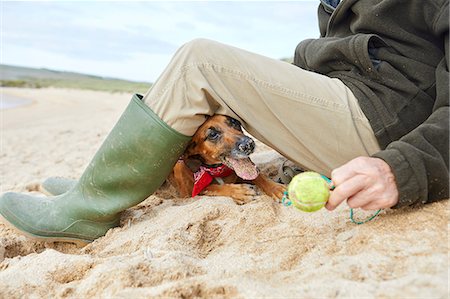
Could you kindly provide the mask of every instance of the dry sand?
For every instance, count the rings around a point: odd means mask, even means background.
[[[187,200],[177,199],[173,187],[166,185],[142,203],[124,213],[121,226],[111,230],[103,237],[83,248],[61,243],[50,244],[31,241],[0,224],[0,298],[87,298],[152,298],[156,297],[203,298],[448,298],[448,200],[414,209],[385,211],[373,221],[359,226],[351,223],[348,218],[349,209],[345,204],[332,213],[324,210],[310,214],[283,206],[262,195],[249,204],[238,206],[228,197],[199,197]],[[4,93],[34,100],[30,105],[2,111],[1,192],[12,191],[25,192],[48,176],[59,175],[75,178],[79,177],[87,164],[129,101],[132,95],[56,89],[8,89]],[[264,173],[273,176],[283,159],[274,151],[259,143],[259,150],[253,157]]]

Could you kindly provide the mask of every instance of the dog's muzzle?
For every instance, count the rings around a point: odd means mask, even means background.
[[[254,140],[247,136],[243,136],[245,137],[240,138],[236,143],[235,149],[237,156],[248,156],[253,153],[253,152],[255,149],[255,144]]]

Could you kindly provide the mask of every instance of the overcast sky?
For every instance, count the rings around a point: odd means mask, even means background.
[[[314,1],[267,1],[263,2],[247,1],[220,2],[216,1],[161,1],[131,2],[127,1],[105,2],[82,1],[66,2],[11,2],[1,1],[2,15],[1,39],[2,43],[1,63],[23,66],[40,67],[79,72],[96,75],[142,81],[154,82],[179,46],[188,41],[199,37],[212,39],[277,59],[292,56],[297,43],[306,38],[316,38],[319,34],[317,23],[317,8],[319,0]]]

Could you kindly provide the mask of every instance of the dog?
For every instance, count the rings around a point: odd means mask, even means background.
[[[199,128],[193,136],[184,153],[174,167],[171,179],[182,198],[193,197],[198,194],[202,194],[210,196],[229,196],[238,204],[249,203],[257,194],[254,186],[258,187],[265,193],[278,201],[281,199],[286,188],[284,185],[275,182],[259,172],[255,164],[250,160],[249,155],[253,153],[255,148],[255,143],[253,139],[245,135],[240,122],[232,117],[217,114],[208,118]],[[212,183],[215,179],[219,183]]]

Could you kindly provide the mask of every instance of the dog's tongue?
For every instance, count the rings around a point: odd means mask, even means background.
[[[258,171],[256,165],[248,158],[240,159],[236,159],[228,157],[226,159],[229,164],[229,165],[236,173],[239,177],[245,180],[255,180],[258,175]]]

